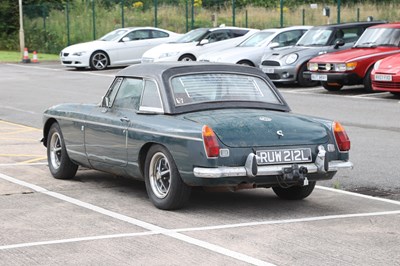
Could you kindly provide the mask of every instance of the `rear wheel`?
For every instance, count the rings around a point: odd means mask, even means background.
[[[169,210],[181,208],[188,200],[192,189],[184,183],[181,178],[179,172],[171,155],[165,147],[160,145],[154,145],[149,150],[145,162],[145,181],[147,193],[152,203],[159,209]]]
[[[307,65],[306,63],[302,65],[299,70],[297,80],[299,85],[303,87],[309,87],[316,86],[320,83],[318,81],[314,81],[310,79],[312,78],[305,78],[304,79],[303,74],[307,69]]]
[[[106,69],[109,64],[109,60],[107,54],[104,52],[100,51],[96,51],[91,55],[90,60],[90,68],[93,70],[101,70]]]
[[[185,54],[186,55],[182,55],[178,60],[179,61],[196,61],[196,59],[193,55]]]
[[[286,188],[278,187],[274,187],[272,188],[276,195],[281,198],[283,199],[292,200],[299,200],[303,199],[307,197],[311,194],[314,189],[316,182],[311,180],[307,186],[294,186]]]
[[[326,82],[322,82],[322,85],[326,90],[331,91],[340,91],[342,89],[343,85],[337,84],[330,84]]]
[[[54,123],[51,127],[48,134],[47,141],[47,154],[49,169],[54,178],[61,179],[70,179],[74,177],[77,171],[78,167],[76,164],[71,161],[67,153],[62,133],[60,128],[58,124]]]

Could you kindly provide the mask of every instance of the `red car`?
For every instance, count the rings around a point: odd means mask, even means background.
[[[308,64],[308,72],[304,72],[304,77],[317,81],[321,81],[322,85],[326,90],[333,91],[339,91],[345,85],[354,85],[363,84],[366,91],[372,91],[371,74],[375,62],[379,60],[394,54],[400,53],[400,23],[391,23],[389,24],[382,24],[367,28],[353,47],[349,49],[332,53],[321,55],[310,60]]]
[[[372,86],[374,91],[387,91],[393,93],[391,94],[400,95],[400,54],[396,54],[396,55],[385,58],[380,60],[375,63],[374,68],[371,74]]]

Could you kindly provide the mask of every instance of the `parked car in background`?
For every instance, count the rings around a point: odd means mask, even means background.
[[[61,51],[60,56],[61,64],[67,67],[73,67],[79,69],[90,68],[94,70],[101,70],[111,66],[123,66],[136,63],[140,63],[143,53],[153,47],[163,43],[175,40],[182,35],[174,32],[162,29],[149,27],[133,27],[131,28],[123,28],[115,30],[94,41],[72,45],[67,47]]]
[[[310,60],[308,66],[309,72],[304,75],[314,81],[321,81],[322,85],[326,90],[333,91],[339,91],[345,85],[354,85],[363,84],[366,91],[372,92],[371,75],[374,65],[376,61],[394,54],[400,53],[400,23],[392,23],[390,24],[384,24],[371,27],[366,30],[357,42],[352,49],[319,56]]]
[[[324,25],[314,27],[304,34],[294,47],[284,49],[277,51],[268,51],[263,57],[260,67],[274,83],[293,83],[297,82],[300,86],[315,86],[320,82],[303,77],[303,72],[307,71],[307,64],[309,60],[318,55],[351,48],[361,35],[365,29],[371,26],[384,23],[380,21],[374,21],[372,22],[364,22]]]
[[[258,68],[229,64],[175,62],[134,65],[121,70],[99,104],[62,104],[50,108],[44,112],[43,143],[47,148],[48,164],[51,174],[57,179],[69,179],[74,177],[79,165],[122,176],[126,176],[144,180],[149,198],[155,206],[161,209],[178,209],[188,201],[192,187],[215,187],[233,190],[243,188],[272,188],[278,196],[285,199],[300,200],[311,194],[317,181],[331,179],[341,168],[351,168],[353,164],[349,160],[350,141],[344,129],[339,122],[293,114],[285,101],[269,79]]]
[[[386,91],[396,95],[400,95],[400,54],[396,54],[379,60],[375,63],[371,74],[372,88],[375,91]]]
[[[239,43],[259,30],[254,29],[222,26],[217,28],[201,28],[190,31],[176,41],[160,45],[151,49],[142,55],[142,63],[158,62],[163,61],[196,61],[201,54],[218,50],[222,50],[236,46]]]
[[[236,46],[231,48],[213,52],[206,53],[198,57],[198,61],[215,62],[221,62],[247,65],[252,66],[259,66],[262,57],[265,52],[275,48],[280,48],[294,45],[306,31],[312,27],[310,26],[295,26],[279,29],[265,29],[254,34]]]

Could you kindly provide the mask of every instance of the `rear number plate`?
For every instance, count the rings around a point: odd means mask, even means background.
[[[375,76],[375,80],[378,81],[392,81],[392,77],[393,76],[389,75],[376,74]]]
[[[322,81],[327,81],[327,75],[319,74],[312,74],[311,76],[311,80]]]
[[[256,152],[257,158],[257,165],[274,164],[284,164],[291,163],[312,162],[311,149],[307,148],[299,148],[301,149],[278,150],[262,150]]]

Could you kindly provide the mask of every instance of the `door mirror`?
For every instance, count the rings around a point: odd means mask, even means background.
[[[105,96],[103,97],[102,98],[101,103],[101,107],[106,107],[108,108],[110,103],[109,100],[109,98]]]
[[[279,47],[279,43],[278,42],[274,42],[272,43],[268,46],[272,49],[278,47]]]
[[[122,37],[122,42],[128,42],[132,40],[128,37],[124,37],[123,39]]]
[[[344,40],[342,39],[338,39],[335,44],[334,48],[336,49],[341,46],[344,46],[345,44]]]
[[[209,40],[207,39],[202,39],[199,43],[199,45],[204,45],[209,43]]]

